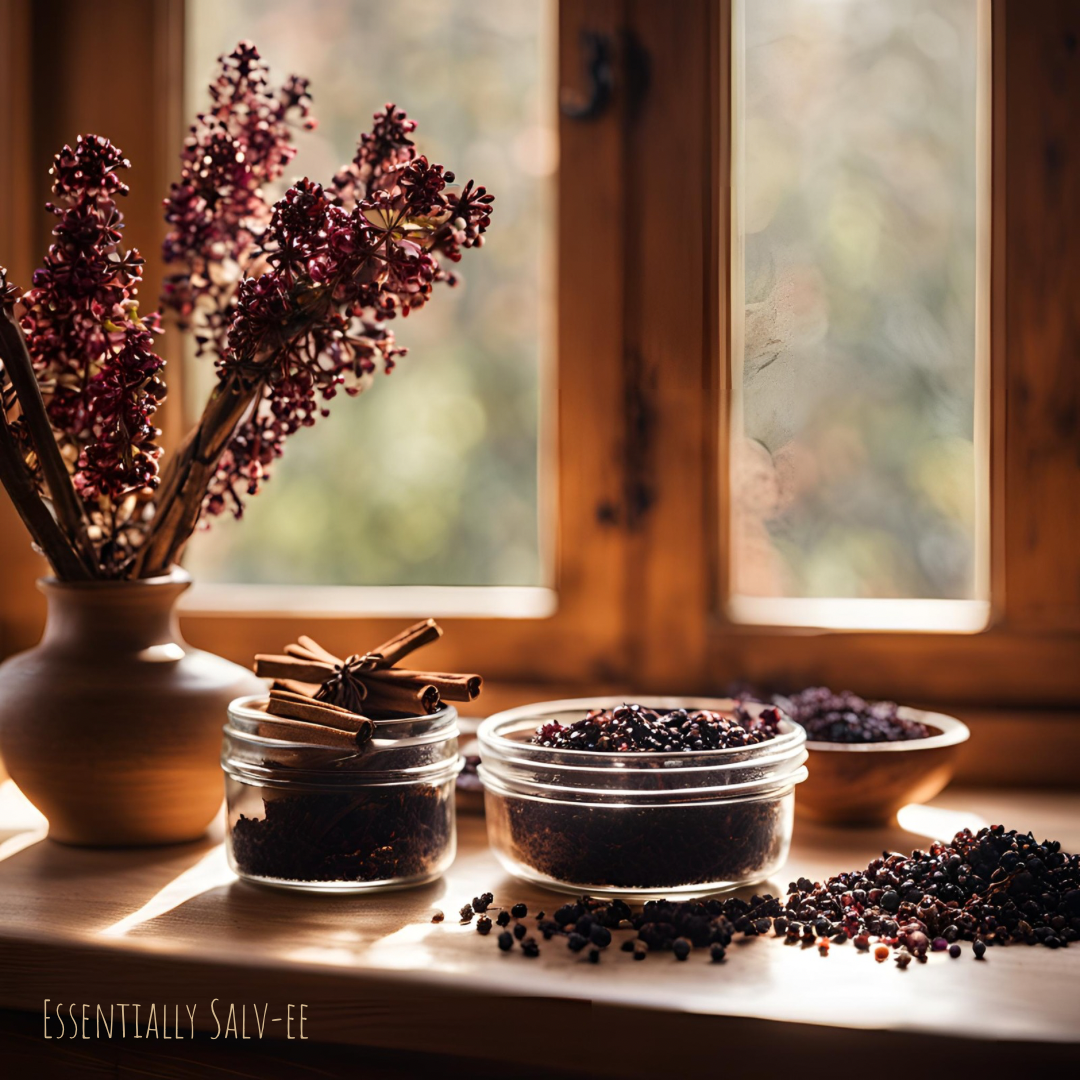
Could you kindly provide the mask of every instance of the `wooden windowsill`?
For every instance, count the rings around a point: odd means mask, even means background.
[[[1073,1055],[1080,1030],[1080,949],[994,948],[982,963],[939,954],[903,973],[849,947],[836,947],[826,959],[770,938],[734,946],[722,967],[695,953],[685,965],[658,953],[640,965],[613,946],[596,967],[570,955],[560,942],[545,945],[538,960],[504,953],[455,919],[459,906],[489,888],[501,903],[525,901],[533,912],[558,906],[558,896],[508,879],[487,848],[482,818],[460,817],[458,859],[442,881],[414,890],[356,897],[316,896],[263,889],[236,881],[226,867],[219,833],[195,844],[152,850],[98,851],[65,848],[43,839],[39,822],[9,782],[0,792],[0,1007],[41,1014],[44,1002],[114,1002],[166,1005],[196,1005],[196,1026],[216,1030],[210,1002],[227,1003],[270,1003],[269,1017],[280,1016],[288,1003],[305,1003],[309,1040],[485,1060],[519,1068],[580,1070],[594,1076],[659,1076],[677,1063],[714,1062],[721,1045],[726,1068],[758,1066],[766,1045],[779,1056],[845,1053],[845,1048],[888,1054],[900,1038],[909,1051],[957,1056],[971,1071],[1016,1050],[1033,1071],[1041,1058]],[[884,849],[909,849],[925,844],[928,833],[950,834],[960,825],[999,821],[1060,839],[1068,850],[1080,849],[1080,796],[954,789],[931,805],[901,813],[905,829],[842,831],[798,824],[791,858],[773,891],[783,890],[789,878],[856,868]],[[40,1039],[43,1063],[58,1045]],[[624,1037],[596,1038],[597,1024]],[[430,922],[436,907],[448,913],[444,924]],[[275,1024],[266,1036],[283,1037],[284,1024]]]
[[[559,607],[556,590],[539,586],[334,586],[217,584],[196,582],[180,601],[179,608],[182,615],[237,617],[392,618],[425,617],[452,618],[543,619],[553,616]]]

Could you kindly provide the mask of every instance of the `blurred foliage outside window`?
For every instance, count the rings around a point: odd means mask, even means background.
[[[745,47],[741,56],[742,162],[735,178],[741,202],[745,297],[740,408],[733,425],[733,592],[747,596],[965,599],[977,596],[975,413],[977,0],[743,0]]]
[[[373,111],[392,100],[418,122],[417,145],[429,158],[485,185],[496,194],[495,215],[483,252],[461,261],[462,285],[441,292],[413,318],[394,320],[399,342],[411,350],[395,369],[357,399],[335,398],[329,419],[293,438],[262,494],[249,500],[243,521],[220,518],[190,543],[185,563],[202,582],[373,585],[526,585],[546,583],[540,543],[539,418],[542,367],[552,334],[551,268],[553,178],[557,163],[553,84],[555,18],[552,0],[187,0],[186,107],[189,116],[204,107],[216,57],[246,37],[256,43],[276,80],[295,72],[309,77],[319,127],[314,133],[296,132],[299,152],[286,173],[289,181],[306,175],[324,183],[353,155],[358,134],[369,129]],[[188,358],[185,391],[188,408],[199,409],[212,380],[212,360]]]

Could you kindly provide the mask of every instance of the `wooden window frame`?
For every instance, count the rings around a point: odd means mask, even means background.
[[[830,685],[947,708],[978,726],[966,773],[988,780],[1022,779],[1033,724],[1058,741],[1063,752],[1037,775],[1045,782],[1070,783],[1080,749],[1080,446],[1080,320],[1075,285],[1080,272],[1080,131],[1069,112],[1080,97],[1080,6],[1059,0],[1030,7],[993,0],[990,393],[991,626],[979,633],[822,632],[736,624],[725,615],[727,442],[731,387],[729,306],[731,42],[731,0],[680,0],[678,9],[648,0],[561,0],[559,39],[560,87],[581,90],[581,33],[606,34],[615,54],[615,88],[610,106],[594,120],[561,119],[558,236],[556,611],[544,618],[447,617],[438,662],[447,667],[481,667],[489,679],[485,709],[565,694],[611,692],[716,693],[735,682]],[[181,132],[183,0],[36,0],[0,0],[5,95],[27,107],[0,111],[0,184],[18,207],[41,201],[49,153],[86,126],[104,126],[134,161],[127,240],[146,249],[148,298],[160,282],[158,201],[172,176]],[[401,618],[199,611],[184,615],[187,640],[242,662],[305,631],[345,654],[386,636]],[[0,597],[0,650],[30,644],[41,624],[41,606],[29,589],[35,562],[6,505],[0,535],[5,587]],[[9,214],[0,224],[0,249],[24,281],[46,240],[47,219]],[[96,66],[106,57],[124,57],[123,85],[100,84]],[[165,423],[174,440],[180,395],[174,390]],[[175,376],[177,334],[165,338]]]

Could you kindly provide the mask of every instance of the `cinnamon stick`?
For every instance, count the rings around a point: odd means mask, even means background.
[[[351,750],[359,750],[367,739],[362,738],[362,733],[354,733],[318,724],[303,722],[274,716],[257,722],[256,733],[262,737],[321,746]]]
[[[333,665],[340,663],[339,659],[308,636],[301,634],[296,645],[290,645],[286,647],[286,653],[305,659],[319,661]]]
[[[257,654],[255,658],[255,674],[260,677],[273,679],[282,678],[303,682],[320,684],[334,674],[334,664],[322,662],[308,661],[287,655]]]
[[[294,699],[310,704],[315,700],[302,693],[284,690],[272,690],[270,697],[283,700]],[[350,710],[331,702],[317,702],[321,708],[331,711],[355,715]]]
[[[323,702],[317,702],[302,695],[281,691],[272,691],[267,706],[267,712],[273,715],[293,720],[331,727],[336,729],[365,735],[365,740],[373,735],[374,726],[371,720],[365,717]]]
[[[403,686],[392,683],[372,683],[367,686],[368,693],[365,699],[365,707],[376,713],[382,710],[413,715],[435,713],[441,706],[441,697],[437,688],[431,684],[415,687]]]
[[[381,668],[390,667],[415,650],[442,637],[442,631],[433,618],[428,618],[409,627],[373,650],[372,654],[378,657],[376,666]]]
[[[273,690],[286,691],[301,696],[309,698],[313,698],[319,688],[319,684],[305,683],[289,679],[276,679],[272,682],[271,689]]]
[[[369,692],[372,683],[392,683],[403,686],[418,687],[425,685],[435,686],[442,699],[450,701],[472,701],[479,695],[482,687],[482,679],[479,675],[418,671],[403,669],[376,668],[362,673],[358,676],[369,685]]]
[[[479,675],[396,669],[391,665],[423,645],[438,639],[443,634],[434,619],[425,619],[406,628],[369,653],[353,655],[342,661],[309,637],[301,636],[296,643],[285,646],[284,654],[259,654],[256,658],[256,674],[273,680],[270,711],[296,719],[331,724],[335,721],[321,718],[318,709],[330,709],[349,716],[364,714],[416,715],[431,714],[442,708],[444,700],[471,701],[479,694],[483,683]]]

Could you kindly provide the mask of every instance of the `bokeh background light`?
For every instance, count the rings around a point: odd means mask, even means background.
[[[735,177],[742,217],[742,342],[733,443],[733,593],[751,597],[976,599],[980,597],[980,462],[976,460],[976,322],[979,161],[976,115],[980,41],[977,0],[748,0],[740,5],[744,41],[739,86],[741,137]]]
[[[411,350],[395,371],[357,399],[337,398],[326,421],[292,439],[263,494],[250,500],[243,523],[220,518],[190,543],[186,565],[204,582],[352,585],[536,585],[547,581],[541,554],[540,389],[552,333],[553,176],[558,162],[553,100],[555,11],[549,0],[305,0],[188,0],[186,102],[189,115],[204,107],[216,57],[245,37],[255,41],[277,80],[294,71],[309,76],[319,129],[296,134],[299,151],[286,176],[328,180],[353,154],[358,135],[369,128],[372,112],[392,100],[418,121],[417,143],[423,153],[453,169],[461,181],[473,177],[496,194],[496,211],[483,253],[466,253],[461,265],[463,286],[443,293],[414,318],[395,322],[399,341]],[[191,411],[199,408],[213,379],[210,362],[188,358],[185,398]]]

